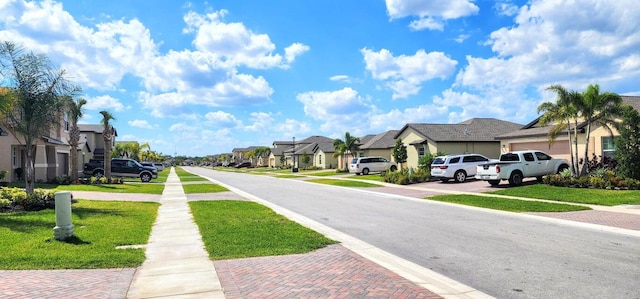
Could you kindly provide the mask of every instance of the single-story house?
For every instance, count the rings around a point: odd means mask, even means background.
[[[501,152],[501,145],[500,141],[496,140],[497,136],[520,129],[523,125],[515,123],[492,118],[474,118],[455,124],[407,124],[395,134],[394,139],[400,138],[407,149],[407,160],[405,166],[417,168],[419,159],[427,153],[435,154],[439,152],[444,152],[448,154],[452,154],[475,153],[482,154],[490,158],[497,158]]]
[[[539,125],[540,116],[520,129],[502,134],[497,136],[496,140],[500,141],[502,152],[528,149],[544,151],[555,157],[562,158],[570,160],[570,152],[568,136],[566,130],[558,134],[554,142],[549,143],[548,134],[553,125],[543,126]],[[615,153],[614,138],[609,131],[603,127],[593,127],[589,139],[589,151],[588,156],[591,158],[594,154],[599,157],[612,157]],[[586,134],[586,123],[578,123],[578,157],[583,159],[584,155]],[[640,111],[640,96],[621,96],[623,100],[623,104],[629,105]],[[613,136],[618,135],[618,132],[613,128]]]

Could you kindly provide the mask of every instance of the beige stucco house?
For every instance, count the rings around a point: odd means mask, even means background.
[[[500,141],[496,140],[497,136],[520,129],[523,125],[491,118],[474,118],[455,124],[407,124],[395,134],[394,139],[400,138],[407,149],[408,158],[404,165],[410,167],[417,167],[419,158],[428,153],[434,154],[440,152],[444,152],[448,154],[452,154],[475,153],[482,154],[490,158],[497,158],[501,152],[501,145]]]
[[[497,136],[496,138],[500,143],[503,152],[510,151],[530,149],[541,150],[546,152],[555,157],[562,158],[570,160],[570,152],[568,136],[566,130],[560,133],[553,143],[549,143],[548,134],[552,126],[539,126],[540,116],[534,120],[520,129]],[[598,157],[611,157],[615,154],[614,137],[619,133],[613,128],[613,136],[605,127],[592,127],[592,129],[588,143],[589,159],[595,155]],[[586,143],[585,124],[581,122],[578,126],[578,154],[579,158],[583,158]],[[624,104],[631,106],[640,111],[640,96],[621,96]]]
[[[52,129],[49,134],[36,140],[35,171],[35,180],[43,182],[51,181],[59,176],[65,176],[70,174],[70,163],[69,126],[68,115],[64,114],[60,119],[62,125]],[[5,170],[10,171],[4,181],[17,181],[22,180],[23,176],[19,175],[24,172],[26,160],[25,147],[21,145],[22,139],[18,140],[5,128],[0,126],[0,170]],[[81,172],[82,163],[92,158],[103,158],[104,154],[104,148],[102,138],[102,126],[98,125],[79,125],[81,132],[80,145],[78,159],[79,171]],[[98,133],[97,131],[96,126],[100,128]]]

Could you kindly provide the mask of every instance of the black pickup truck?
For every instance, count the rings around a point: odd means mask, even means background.
[[[111,173],[113,177],[139,177],[142,182],[148,182],[157,177],[157,169],[153,167],[142,166],[139,162],[131,159],[115,159],[111,159]],[[92,159],[89,162],[84,164],[83,169],[83,173],[86,175],[100,177],[104,175],[104,168],[102,160]]]

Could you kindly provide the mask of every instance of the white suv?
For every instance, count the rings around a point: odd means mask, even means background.
[[[464,182],[467,177],[474,177],[476,173],[476,166],[489,161],[491,159],[479,154],[463,154],[459,155],[437,156],[431,164],[431,176],[444,182],[454,179],[458,183]]]
[[[358,175],[362,174],[366,175],[373,172],[379,172],[388,170],[393,171],[397,170],[397,164],[382,157],[376,157],[362,157],[354,158],[351,162],[349,166],[349,172]]]

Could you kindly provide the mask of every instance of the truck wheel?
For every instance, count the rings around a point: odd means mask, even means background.
[[[523,176],[521,172],[517,171],[514,171],[511,175],[509,179],[509,184],[512,186],[517,186],[521,185],[523,180]]]
[[[100,178],[104,176],[104,175],[103,171],[99,170],[98,170],[94,172],[93,175],[94,176],[97,178]]]
[[[369,173],[369,169],[368,168],[364,168],[362,171],[363,176],[364,175],[368,175]]]
[[[140,176],[142,182],[150,182],[151,180],[151,176],[150,174],[145,172],[146,173],[142,173]]]
[[[568,165],[562,164],[564,165],[560,165],[557,172],[558,174],[562,172],[567,169],[568,169]]]
[[[543,182],[543,176],[537,176],[536,179],[537,182]]]
[[[390,168],[390,172],[391,171],[393,172],[397,170],[397,167],[394,165],[393,164]]]
[[[454,177],[455,182],[460,183],[466,182],[465,181],[467,176],[465,171],[461,170],[459,170],[455,172]]]
[[[488,180],[488,183],[492,186],[498,186],[500,182],[500,180]]]

